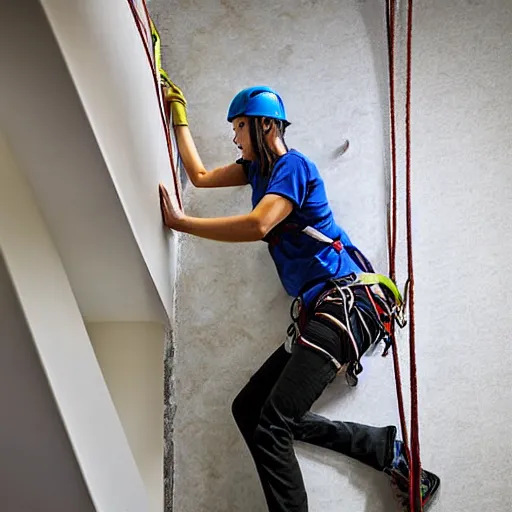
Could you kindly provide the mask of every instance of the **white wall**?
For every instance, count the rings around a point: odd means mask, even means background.
[[[509,1],[415,1],[413,109],[414,237],[417,290],[416,303],[422,451],[424,466],[438,472],[444,481],[440,498],[433,510],[510,511],[512,504],[511,464],[510,347],[510,210],[512,191],[510,128],[512,35],[512,8]],[[387,104],[385,68],[384,2],[368,0],[264,3],[211,1],[198,12],[188,2],[160,0],[151,3],[164,39],[168,69],[187,95],[192,130],[208,167],[236,159],[230,127],[225,118],[228,103],[240,87],[266,82],[282,91],[292,123],[287,141],[316,160],[326,181],[336,218],[380,269],[385,270],[385,227],[384,190]],[[177,311],[176,511],[181,512],[264,510],[263,498],[251,460],[230,417],[230,402],[252,373],[281,340],[288,321],[288,303],[263,244],[227,245],[185,237],[182,249]],[[385,477],[339,456],[316,448],[296,446],[309,492],[311,510],[361,510],[376,512],[396,510]],[[337,381],[314,408],[332,417],[377,424],[398,423],[392,365],[378,354],[365,358],[365,369],[358,389],[350,390]],[[195,216],[216,216],[248,211],[249,192],[234,189],[221,191],[188,190],[186,211]],[[352,143],[345,157],[335,161],[330,156],[344,137]]]
[[[168,316],[172,318],[176,250],[174,237],[162,228],[158,191],[158,182],[165,182],[172,194],[173,184],[169,155],[159,109],[159,101],[145,51],[127,1],[117,0],[106,2],[101,0],[64,2],[59,0],[40,0],[63,55],[122,204],[136,240]]]
[[[32,338],[3,260],[0,255],[0,438],[0,510],[7,512],[29,512],[35,510],[43,512],[91,512],[95,510],[58,410],[35,348]]]
[[[152,510],[163,509],[163,326],[159,323],[120,324],[123,320],[162,322],[172,316],[175,263],[174,239],[162,228],[157,190],[159,180],[172,185],[168,155],[151,72],[127,2],[108,3],[50,2],[26,0],[0,7],[0,62],[5,72],[0,83],[0,122],[5,135],[1,142],[2,174],[0,242],[17,287],[25,293],[22,304],[31,328],[40,328],[35,339],[75,450],[98,510],[145,510],[147,489]],[[90,327],[97,343],[93,352],[82,321],[98,321]],[[46,308],[36,309],[44,291],[48,296]],[[89,425],[84,418],[97,417],[95,425]],[[26,250],[36,263],[22,255]],[[63,318],[54,326],[58,314]]]
[[[0,83],[0,125],[17,160],[23,168],[73,287],[76,299],[83,315],[88,321],[165,321],[165,311],[131,227],[83,107],[39,0],[20,0],[16,2],[3,2],[0,6],[0,67],[3,71]],[[158,201],[152,202],[141,193],[140,199],[144,204],[148,233],[156,231],[163,242]],[[152,245],[157,258],[165,262],[165,285],[171,296],[173,264],[169,260],[167,243]],[[136,75],[137,61],[130,60]],[[37,76],[37,88],[33,85]]]
[[[162,512],[163,508],[163,407],[164,403],[163,388],[164,381],[163,360],[164,328],[161,324],[133,322],[113,323],[87,323],[87,330],[102,372],[145,486],[149,496],[151,512]]]
[[[27,182],[4,139],[0,137],[0,247],[39,357],[95,509],[101,512],[140,512],[148,509],[146,492],[92,348],[68,279],[59,256]]]

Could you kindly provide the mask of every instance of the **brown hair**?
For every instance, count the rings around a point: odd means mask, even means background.
[[[265,135],[269,133],[274,125],[279,136],[288,152],[288,148],[284,140],[284,136],[288,123],[281,120],[270,118],[265,118],[266,122],[262,124],[262,117],[249,117],[249,129],[252,146],[258,160],[261,174],[264,176],[270,176],[272,172],[274,164],[279,156],[271,150],[265,139]]]

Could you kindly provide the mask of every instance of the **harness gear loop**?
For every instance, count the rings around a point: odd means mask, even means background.
[[[404,303],[402,296],[394,283],[386,276],[374,273],[352,273],[343,277],[327,280],[325,287],[314,301],[307,309],[304,305],[302,295],[297,296],[291,303],[290,314],[292,321],[287,330],[286,349],[290,351],[293,344],[302,344],[324,353],[330,358],[339,374],[345,367],[347,383],[352,387],[357,385],[359,375],[363,370],[360,359],[370,347],[381,341],[385,343],[384,356],[388,352],[391,345],[391,325],[393,318],[398,322]],[[308,321],[320,317],[343,335],[351,356],[348,361],[339,362],[330,354],[311,340],[304,337],[304,331]],[[370,328],[356,301],[356,296],[366,301],[365,313],[373,319]],[[360,330],[365,331],[358,335],[354,334],[352,324],[356,317]],[[329,313],[324,310],[326,306],[331,308]]]
[[[358,279],[361,283],[369,285],[376,285],[385,286],[387,290],[391,292],[395,300],[396,305],[389,314],[393,317],[401,329],[407,324],[407,320],[405,314],[407,303],[407,296],[409,288],[409,280],[406,281],[403,296],[399,291],[395,283],[388,277],[380,274],[372,273],[362,273],[358,275]]]

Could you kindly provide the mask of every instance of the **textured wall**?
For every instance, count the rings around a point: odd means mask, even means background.
[[[509,268],[510,222],[506,212],[512,196],[508,110],[511,104],[512,16],[509,0],[417,1],[415,15],[413,104],[414,232],[417,291],[417,330],[423,463],[443,476],[444,486],[437,510],[481,510],[482,506],[503,512],[511,509],[510,457],[511,409],[506,380],[512,358],[508,337],[509,276],[500,271]],[[164,40],[166,66],[188,96],[191,127],[207,167],[233,160],[237,156],[225,114],[231,96],[241,87],[261,82],[276,86],[285,98],[292,122],[287,142],[316,160],[325,179],[337,219],[380,269],[385,269],[385,170],[387,163],[385,44],[383,0],[247,2],[222,0],[209,2],[152,0],[151,5]],[[262,495],[252,463],[230,416],[230,402],[252,373],[282,339],[289,305],[263,243],[227,245],[183,236],[178,294],[176,339],[175,510],[179,512],[264,510]],[[297,445],[313,510],[395,510],[385,477],[328,451]],[[357,390],[347,390],[342,381],[335,382],[314,408],[332,417],[382,424],[397,421],[391,361],[376,355],[365,357],[365,371]],[[188,189],[187,210],[191,215],[214,216],[248,211],[249,190],[204,191]],[[349,152],[337,160],[332,154],[346,137],[351,141]]]

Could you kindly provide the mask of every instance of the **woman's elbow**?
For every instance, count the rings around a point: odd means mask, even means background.
[[[205,170],[201,170],[195,173],[187,173],[190,181],[193,186],[197,188],[203,188],[207,186],[205,179],[207,176],[208,172]]]
[[[250,226],[251,231],[254,235],[254,238],[256,241],[265,238],[270,231],[271,227],[265,220],[255,217],[251,219],[251,228]]]
[[[189,177],[189,180],[192,185],[197,188],[202,188],[203,186],[200,176],[196,176],[192,177]]]

